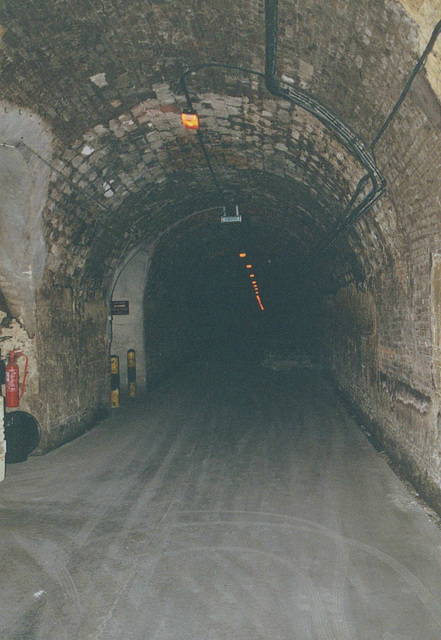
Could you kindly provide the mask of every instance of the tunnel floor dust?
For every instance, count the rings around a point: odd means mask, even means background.
[[[321,378],[320,369],[299,358],[291,367],[262,366],[258,357],[242,363],[225,353],[211,361],[201,361],[149,393],[144,401],[122,407],[84,436],[47,455],[8,467],[6,481],[1,485],[0,530],[2,577],[0,588],[0,638],[7,640],[398,640],[438,640],[441,636],[441,534],[348,416],[331,387]]]

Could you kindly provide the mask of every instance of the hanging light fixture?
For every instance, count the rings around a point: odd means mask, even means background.
[[[187,109],[184,109],[181,115],[181,120],[183,125],[186,129],[195,130],[199,130],[199,117],[196,113],[191,111]]]

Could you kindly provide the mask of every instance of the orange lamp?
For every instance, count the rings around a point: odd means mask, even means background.
[[[186,129],[195,130],[199,130],[199,118],[197,114],[189,112],[184,110],[181,115],[181,120],[183,125]]]
[[[239,256],[240,258],[244,258],[246,257],[246,253],[242,253],[244,252],[240,253],[239,252]]]

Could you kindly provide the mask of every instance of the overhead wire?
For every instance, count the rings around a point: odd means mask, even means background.
[[[344,144],[360,161],[368,173],[360,180],[356,189],[342,215],[343,220],[337,223],[324,240],[310,253],[305,262],[305,267],[315,262],[333,246],[361,217],[365,215],[384,194],[386,187],[386,181],[377,166],[374,153],[375,147],[395,117],[411,88],[414,81],[434,47],[441,30],[441,21],[438,22],[424,51],[413,70],[402,92],[382,126],[369,146],[365,145],[358,137],[339,117],[304,90],[297,87],[286,86],[281,88],[276,78],[276,59],[278,37],[277,33],[278,15],[278,0],[265,0],[266,52],[266,64],[265,77],[267,88],[274,95],[293,101],[304,108],[333,130]],[[370,192],[356,205],[357,200],[369,180],[373,183]]]
[[[89,193],[77,185],[72,179],[65,175],[50,162],[34,149],[22,141],[15,145],[7,144],[9,143],[0,142],[0,147],[7,148],[18,149],[23,148],[33,155],[54,172],[73,188],[76,191],[98,206],[103,210],[125,223],[127,227],[137,232],[139,230],[127,223],[127,219],[120,216],[113,210],[105,205],[95,196]],[[84,222],[83,218],[74,212],[74,216],[78,219]],[[98,224],[104,228],[106,228],[105,224],[98,219]]]
[[[337,242],[362,216],[366,214],[384,193],[386,183],[377,166],[374,155],[375,147],[397,114],[414,81],[433,49],[441,30],[441,19],[437,24],[423,53],[420,57],[409,78],[404,89],[381,127],[369,146],[365,145],[355,133],[338,116],[303,89],[286,85],[281,87],[276,78],[278,10],[278,0],[265,0],[265,73],[260,72],[237,65],[215,62],[205,63],[186,71],[179,80],[189,109],[193,110],[193,103],[187,85],[187,77],[205,68],[222,68],[250,74],[263,78],[269,91],[275,95],[302,107],[331,129],[345,146],[356,156],[368,173],[361,180],[343,213],[343,221],[335,227],[325,240],[314,249],[307,261],[317,259]],[[115,211],[106,206],[96,197],[82,189],[33,149],[24,143],[19,143],[57,173],[76,190],[92,201],[103,210],[115,216]],[[225,194],[216,175],[204,140],[202,130],[197,130],[197,136],[205,161],[222,204],[226,204]],[[370,192],[356,205],[357,200],[369,180],[372,185]],[[124,218],[125,225],[133,232],[139,231]],[[7,148],[20,146],[0,142],[0,146]],[[111,43],[107,41],[108,48]]]
[[[187,108],[190,112],[194,111],[194,106],[187,85],[187,77],[203,69],[210,68],[222,68],[252,74],[264,78],[264,74],[256,71],[239,66],[222,63],[212,62],[210,63],[204,63],[190,69],[183,73],[179,81],[187,103]],[[196,133],[208,169],[211,175],[213,182],[218,193],[223,206],[226,206],[227,204],[224,192],[217,177],[207,150],[202,132],[199,128]]]
[[[397,114],[400,108],[411,88],[416,77],[425,63],[429,55],[432,51],[441,32],[441,19],[436,25],[425,49],[414,68],[403,90],[395,104],[391,110],[385,121],[372,141],[370,146],[373,152],[376,145],[379,141]]]
[[[332,130],[336,136],[342,143],[358,160],[364,168],[367,174],[367,179],[362,179],[363,188],[369,179],[372,186],[368,194],[355,206],[355,202],[362,191],[359,187],[350,201],[350,206],[356,207],[352,211],[345,209],[346,218],[316,247],[312,251],[305,261],[306,265],[317,260],[326,251],[362,216],[380,199],[385,190],[386,182],[377,166],[372,152],[354,131],[335,113],[306,91],[300,88],[287,85],[281,87],[276,76],[276,71],[278,40],[278,0],[265,0],[265,83],[271,94],[289,101],[303,108]]]

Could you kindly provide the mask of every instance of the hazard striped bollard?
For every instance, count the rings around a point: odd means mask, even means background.
[[[136,397],[136,353],[134,349],[129,349],[127,352],[127,369],[128,391],[128,395],[132,398]]]
[[[119,367],[119,357],[116,355],[111,355],[110,361],[111,373],[110,377],[111,379],[111,408],[117,408],[120,406],[119,397],[120,380]]]

